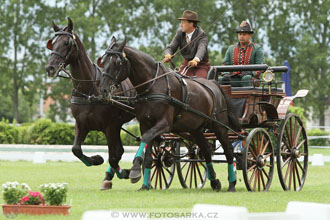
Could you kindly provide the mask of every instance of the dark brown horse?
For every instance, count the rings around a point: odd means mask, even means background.
[[[101,131],[105,134],[108,145],[109,162],[110,166],[107,171],[101,189],[109,189],[113,186],[111,181],[115,173],[120,178],[124,178],[128,179],[129,170],[120,169],[119,162],[124,151],[120,137],[120,131],[123,124],[135,117],[134,114],[130,114],[110,104],[104,104],[92,98],[99,96],[99,84],[101,76],[101,71],[96,65],[92,63],[85,50],[82,43],[76,34],[73,33],[73,23],[69,17],[67,27],[61,29],[53,23],[53,28],[55,32],[55,37],[47,42],[47,48],[52,51],[47,64],[46,69],[50,77],[56,77],[61,70],[65,71],[65,67],[69,65],[71,69],[71,73],[67,72],[72,80],[73,90],[71,100],[71,111],[76,121],[75,128],[75,136],[72,150],[73,154],[83,162],[87,166],[98,165],[102,164],[104,160],[101,156],[97,155],[89,157],[83,154],[81,146],[88,133],[93,130]],[[132,88],[132,84],[127,80],[122,85],[126,88]],[[131,94],[126,94],[131,96],[135,95],[135,91]]]
[[[137,89],[138,94],[135,105],[136,116],[140,123],[140,127],[142,136],[142,142],[133,162],[133,166],[130,173],[131,182],[137,182],[141,176],[141,163],[144,160],[144,181],[141,189],[150,189],[149,179],[152,161],[151,152],[151,148],[153,140],[163,133],[171,132],[179,134],[183,132],[189,132],[197,143],[206,161],[208,178],[211,182],[212,190],[219,191],[221,186],[219,181],[216,177],[211,160],[211,155],[208,143],[203,134],[206,128],[214,131],[218,139],[222,144],[228,163],[228,169],[229,191],[235,191],[236,177],[233,167],[233,150],[228,138],[228,127],[229,125],[236,130],[240,130],[240,124],[231,107],[230,102],[216,82],[200,78],[195,78],[183,77],[166,69],[163,65],[154,61],[150,56],[131,47],[125,46],[126,42],[125,40],[118,45],[114,39],[103,57],[101,62],[104,67],[104,71],[100,86],[103,95],[107,95],[109,91],[109,86],[116,84],[128,78]],[[143,157],[143,152],[145,148],[145,160]]]

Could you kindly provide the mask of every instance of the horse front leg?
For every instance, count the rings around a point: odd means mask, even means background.
[[[218,140],[219,140],[223,148],[225,156],[226,156],[228,172],[228,179],[229,185],[228,192],[234,192],[236,191],[235,187],[236,183],[236,178],[237,180],[235,169],[234,171],[233,158],[233,148],[229,141],[228,136],[228,130],[224,128],[220,127],[215,131]]]
[[[121,169],[119,165],[119,161],[120,161],[124,152],[124,149],[120,138],[120,134],[121,126],[113,126],[106,130],[105,133],[108,145],[108,150],[109,166],[106,172],[105,173],[105,177],[103,181],[101,186],[101,190],[107,190],[112,188],[112,180],[115,174],[116,174],[119,179],[128,179],[129,177],[130,170],[126,169]]]
[[[103,164],[104,160],[103,159],[100,155],[94,155],[96,156],[89,157],[83,154],[83,152],[81,148],[81,145],[85,139],[88,133],[88,130],[84,129],[80,129],[76,122],[75,129],[75,134],[74,143],[72,149],[73,154],[87,166],[98,165]]]
[[[130,173],[129,178],[130,178],[132,183],[135,183],[139,181],[141,177],[141,167],[142,163],[144,160],[144,151],[146,148],[146,159],[144,164],[145,166],[144,182],[143,183],[144,187],[150,188],[150,185],[148,184],[150,175],[151,165],[152,167],[151,144],[153,140],[153,139],[163,133],[169,132],[170,131],[170,127],[168,121],[165,119],[156,123],[156,125],[149,129],[145,131],[144,131],[142,122],[141,125],[142,140],[138,150],[133,161],[133,166]]]
[[[220,179],[216,179],[216,174],[213,167],[212,158],[208,143],[204,136],[202,131],[196,131],[191,133],[195,138],[195,140],[197,144],[200,149],[203,156],[206,162],[207,178],[210,180],[212,189],[217,192],[219,192],[221,189],[221,184],[219,180]]]

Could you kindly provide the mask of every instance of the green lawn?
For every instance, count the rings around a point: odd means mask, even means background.
[[[213,192],[208,181],[203,189],[199,190],[192,190],[182,189],[176,176],[169,190],[163,191],[155,190],[147,192],[136,192],[143,182],[132,184],[127,180],[120,180],[115,178],[113,182],[113,189],[109,191],[100,191],[99,187],[103,178],[103,174],[107,167],[106,163],[97,167],[85,167],[82,163],[48,162],[45,164],[36,164],[21,161],[17,162],[0,161],[0,184],[10,181],[26,182],[35,191],[39,190],[39,185],[44,183],[55,182],[65,182],[69,183],[69,191],[67,201],[68,205],[72,201],[72,208],[69,217],[57,216],[43,216],[39,217],[31,216],[19,216],[15,219],[80,219],[84,211],[88,210],[128,208],[127,209],[149,210],[155,208],[165,210],[173,210],[181,208],[191,209],[195,203],[201,203],[218,204],[236,206],[244,206],[248,208],[249,212],[277,212],[284,211],[289,201],[307,201],[325,203],[330,203],[330,181],[327,176],[330,172],[330,163],[326,163],[326,166],[320,167],[315,167],[309,166],[307,178],[304,188],[301,192],[284,192],[281,187],[276,172],[269,192],[254,193],[246,191],[241,171],[238,171],[237,193],[227,193],[226,169],[226,165],[222,164],[217,164],[216,169],[218,176],[222,182],[223,187],[221,192],[217,193]],[[122,167],[129,168],[131,163],[122,163]],[[4,203],[1,196],[0,203]]]

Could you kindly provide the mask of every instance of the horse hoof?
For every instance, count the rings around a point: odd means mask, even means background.
[[[129,177],[131,181],[131,183],[135,183],[139,181],[141,178],[141,169],[140,171],[136,171],[132,172],[132,169],[129,176]]]
[[[211,182],[211,186],[214,191],[219,192],[221,189],[221,181],[220,183],[219,179],[215,179],[217,180],[212,180]]]
[[[106,180],[105,179],[102,183],[100,190],[102,191],[112,189],[112,181]]]
[[[100,165],[104,163],[104,159],[99,155],[94,155],[96,156],[91,156],[92,162],[93,160],[93,165]]]
[[[152,188],[150,188],[144,184],[141,185],[143,186],[139,189],[137,190],[140,191],[150,191],[148,190]]]
[[[229,187],[227,191],[228,192],[236,192],[235,185],[236,185],[236,181],[232,182],[229,183]]]
[[[125,171],[125,177],[124,175],[123,179],[129,179],[130,171],[132,170],[128,169],[124,169]]]
[[[141,167],[140,167],[142,162],[142,158],[138,157],[136,159],[135,157],[133,164],[134,164],[130,171],[129,176],[130,180],[131,178],[131,183],[135,183],[139,181],[141,178]]]

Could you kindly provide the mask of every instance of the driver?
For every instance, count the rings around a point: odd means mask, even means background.
[[[180,73],[189,76],[195,76],[205,78],[207,77],[207,74],[210,68],[207,46],[208,46],[208,38],[204,31],[196,24],[201,21],[198,20],[198,15],[195,11],[186,10],[178,20],[181,20],[180,27],[170,44],[166,48],[164,53],[165,57],[163,60],[164,63],[171,62],[173,54],[178,50],[176,49],[186,47],[180,52],[184,58],[184,60],[180,67]]]

